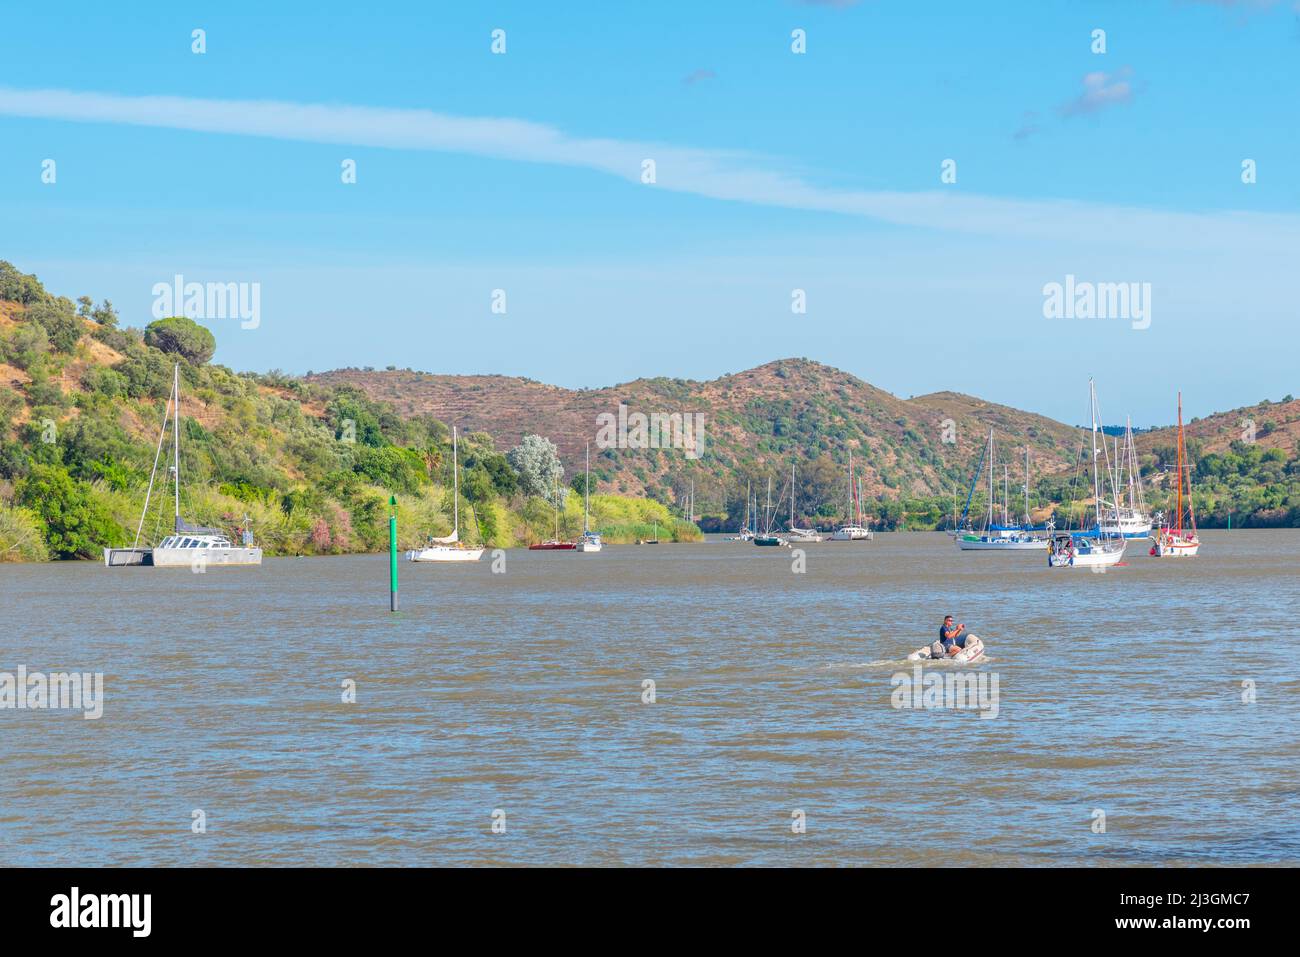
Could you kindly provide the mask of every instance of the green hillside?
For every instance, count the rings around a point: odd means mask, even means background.
[[[788,516],[790,466],[798,465],[797,521],[827,529],[844,517],[849,451],[862,479],[865,511],[878,529],[949,526],[990,426],[997,431],[1001,455],[1016,460],[1029,449],[1035,518],[1078,516],[1087,504],[1087,481],[1081,481],[1083,430],[1037,415],[949,391],[903,400],[842,371],[804,359],[786,359],[707,382],[661,378],[575,391],[517,378],[347,369],[316,375],[240,374],[209,362],[216,346],[209,331],[185,319],[164,319],[143,329],[122,328],[111,303],[53,296],[35,279],[0,261],[0,561],[98,557],[103,546],[131,544],[136,534],[175,365],[179,363],[182,385],[183,510],[189,521],[235,531],[246,519],[267,554],[331,554],[384,549],[389,495],[399,497],[403,548],[452,527],[450,422],[462,429],[462,531],[469,539],[507,548],[554,535],[551,482],[511,463],[510,450],[537,434],[555,443],[567,487],[581,489],[583,453],[599,415],[619,408],[708,414],[704,455],[693,459],[677,449],[593,449],[593,526],[614,543],[649,536],[658,522],[660,537],[692,540],[705,530],[735,530],[744,514],[747,484],[761,495],[772,476],[778,516]],[[1197,509],[1203,526],[1300,526],[1300,404],[1290,394],[1279,401],[1216,414],[1187,425]],[[1172,496],[1173,432],[1166,427],[1137,436],[1149,504],[1164,509]],[[154,496],[141,539],[152,544],[172,520],[166,494]],[[561,533],[570,538],[582,529],[581,498],[571,494],[564,499]],[[1009,477],[1014,516],[1020,514],[1019,467]],[[681,517],[693,487],[699,528]],[[971,505],[976,516],[985,510],[982,487]]]
[[[432,416],[403,416],[352,387],[312,384],[282,374],[240,374],[209,362],[214,346],[210,332],[186,319],[167,319],[143,329],[121,328],[111,304],[52,296],[37,280],[0,261],[0,561],[98,557],[103,546],[130,544],[136,535],[176,362],[181,376],[182,511],[189,521],[235,532],[246,519],[267,555],[330,554],[386,549],[389,495],[398,496],[402,547],[412,547],[429,534],[446,535],[452,524],[450,428]],[[462,436],[462,537],[504,548],[553,535],[554,511],[549,501],[529,492],[491,437],[480,432]],[[659,502],[611,495],[593,496],[593,525],[615,542],[648,535],[658,521],[661,536],[689,540],[700,534]],[[155,542],[172,522],[170,494],[154,492],[141,543]],[[561,533],[572,536],[582,529],[582,499],[569,493],[564,502]]]

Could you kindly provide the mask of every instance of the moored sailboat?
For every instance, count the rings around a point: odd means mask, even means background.
[[[559,477],[558,472],[555,477],[554,500],[553,504],[555,517],[555,535],[552,539],[528,545],[529,550],[568,551],[577,550],[577,543],[560,539],[559,516],[559,505],[560,501],[559,486]]]
[[[406,555],[407,560],[412,562],[431,563],[476,562],[483,554],[486,548],[469,546],[459,540],[458,450],[457,431],[453,425],[453,505],[454,519],[453,530],[449,536],[441,537],[430,536],[426,547],[408,551]]]
[[[795,523],[796,475],[795,466],[792,462],[791,473],[791,490],[790,513],[788,543],[819,543],[823,541],[823,536],[814,529],[808,529],[797,527]]]
[[[181,510],[179,363],[174,365],[172,391],[166,408],[144,505],[133,544],[130,548],[104,548],[103,552],[105,567],[141,566],[164,567],[189,567],[196,572],[209,567],[261,565],[262,549],[252,545],[251,531],[245,525],[241,545],[234,545],[222,530],[190,525],[182,519]],[[171,422],[173,435],[173,463],[170,467],[174,488],[174,531],[153,547],[140,547],[139,543],[153,490],[169,418]]]
[[[1105,511],[1100,524],[1101,530],[1108,534],[1118,534],[1125,538],[1144,538],[1151,534],[1153,523],[1146,509],[1138,460],[1130,421],[1126,423],[1125,442],[1122,455],[1116,440],[1115,478],[1112,486],[1117,490],[1115,500]],[[1125,489],[1124,475],[1127,475],[1126,499],[1118,490]]]
[[[586,460],[584,490],[584,527],[582,535],[576,545],[576,550],[580,552],[598,552],[602,550],[602,543],[600,535],[590,530],[589,523],[590,477],[590,464],[589,441],[586,447]]]
[[[1190,489],[1190,464],[1186,460],[1181,404],[1181,392],[1178,393],[1178,403],[1177,466],[1178,482],[1174,524],[1162,520],[1156,533],[1152,536],[1153,546],[1149,553],[1155,557],[1196,557],[1200,547]],[[1185,476],[1187,485],[1186,508],[1190,531],[1185,530],[1183,522],[1184,514],[1183,486]]]
[[[787,545],[786,541],[772,532],[773,516],[771,501],[771,479],[769,475],[767,486],[767,494],[764,512],[765,529],[753,537],[753,544],[757,546],[778,547],[783,547]]]
[[[1076,534],[1069,531],[1057,532],[1052,535],[1048,557],[1048,568],[1071,567],[1109,567],[1117,564],[1122,560],[1127,541],[1120,535],[1103,531],[1098,521],[1095,534]],[[1098,520],[1104,505],[1101,495],[1097,440],[1099,414],[1095,385],[1090,378],[1089,383],[1092,426],[1092,468],[1094,492],[1093,501]],[[1108,474],[1113,483],[1113,475],[1108,468]]]
[[[961,551],[1007,551],[1040,550],[1048,547],[1048,540],[1032,534],[1029,512],[1029,464],[1027,447],[1025,461],[1025,515],[1023,523],[1019,526],[1010,524],[1009,499],[1009,480],[1004,481],[1003,521],[999,524],[994,521],[994,490],[995,454],[994,431],[990,429],[987,444],[972,481],[966,505],[955,540]],[[986,458],[989,466],[988,506],[983,528],[978,533],[968,525],[967,518],[971,499]]]
[[[855,482],[852,451],[849,451],[848,519],[845,524],[836,529],[831,537],[835,541],[868,541],[873,539],[873,532],[862,525],[860,496],[860,492]]]

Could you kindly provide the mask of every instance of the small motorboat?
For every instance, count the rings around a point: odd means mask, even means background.
[[[985,659],[985,649],[982,640],[973,634],[968,634],[964,646],[953,655],[936,656],[933,651],[933,646],[926,646],[908,655],[907,660],[912,661],[937,660],[959,663],[973,663]]]

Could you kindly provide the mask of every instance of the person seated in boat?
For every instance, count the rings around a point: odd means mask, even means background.
[[[946,616],[940,629],[940,638],[932,648],[932,652],[942,656],[952,656],[965,647],[967,635],[964,624],[954,624],[952,615]]]

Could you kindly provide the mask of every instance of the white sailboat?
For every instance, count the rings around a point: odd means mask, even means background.
[[[1048,557],[1048,568],[1071,567],[1109,567],[1117,564],[1122,560],[1127,540],[1117,534],[1104,532],[1098,520],[1095,534],[1077,535],[1069,531],[1057,532],[1052,536]],[[1101,494],[1099,452],[1097,444],[1097,434],[1100,417],[1094,381],[1090,378],[1089,382],[1092,429],[1092,465],[1095,512],[1099,520],[1105,506]],[[1119,499],[1116,490],[1112,487],[1113,502]],[[1107,469],[1108,476],[1113,484],[1114,473]]]
[[[427,547],[408,551],[406,555],[407,560],[412,562],[431,563],[473,562],[479,561],[486,548],[469,546],[459,541],[459,520],[458,463],[458,447],[457,430],[453,425],[453,496],[454,524],[452,534],[444,537],[429,537]]]
[[[873,539],[873,532],[861,524],[860,494],[855,485],[852,451],[850,449],[849,458],[848,516],[852,519],[835,530],[831,537],[833,541],[868,541]]]
[[[738,531],[737,535],[729,537],[729,541],[749,542],[753,540],[755,534],[751,526],[751,487],[747,481],[746,502],[746,511],[744,521],[742,526]]]
[[[1027,447],[1025,461],[1025,521],[1019,526],[1011,526],[1009,511],[1009,479],[1004,471],[1004,489],[1003,520],[1000,525],[994,521],[994,474],[996,461],[995,454],[994,432],[991,428],[984,455],[972,481],[972,492],[986,457],[989,463],[988,507],[983,528],[979,533],[970,528],[960,529],[955,539],[960,551],[1009,551],[1040,550],[1048,547],[1048,539],[1034,536],[1028,529],[1031,524],[1029,516],[1029,461]]]
[[[1114,489],[1125,489],[1124,478],[1127,474],[1126,500],[1117,493],[1114,503],[1107,503],[1100,527],[1105,534],[1118,534],[1125,538],[1144,538],[1150,536],[1153,526],[1152,519],[1146,509],[1138,460],[1130,420],[1126,423],[1125,444],[1121,455],[1117,438],[1115,446],[1116,452]]]
[[[188,525],[181,516],[180,501],[180,458],[179,363],[174,365],[173,388],[166,408],[143,510],[132,548],[104,548],[103,554],[106,567],[140,566],[165,567],[188,567],[196,571],[209,567],[261,565],[262,549],[253,546],[251,532],[245,526],[241,545],[234,545],[225,533],[218,529]],[[173,440],[173,463],[169,468],[174,484],[174,532],[152,548],[139,546],[144,523],[149,507],[169,418],[172,424]]]
[[[602,543],[600,535],[590,530],[589,523],[590,464],[589,441],[586,448],[586,478],[584,484],[584,529],[582,535],[576,545],[576,550],[580,552],[598,552],[602,550]]]
[[[796,475],[795,466],[792,462],[791,477],[791,494],[789,528],[789,535],[787,540],[791,543],[819,543],[823,541],[823,536],[817,533],[815,529],[807,529],[796,527],[795,522],[795,500],[796,496],[795,489]]]
[[[1167,521],[1162,520],[1158,531],[1152,538],[1154,543],[1150,553],[1153,557],[1196,557],[1200,546],[1190,488],[1190,462],[1186,462],[1181,407],[1181,391],[1178,398],[1178,423],[1177,456],[1178,483],[1175,521],[1172,525]],[[1183,495],[1184,475],[1187,483],[1187,502],[1186,511],[1189,519],[1190,531],[1185,530],[1183,523],[1184,509]]]

